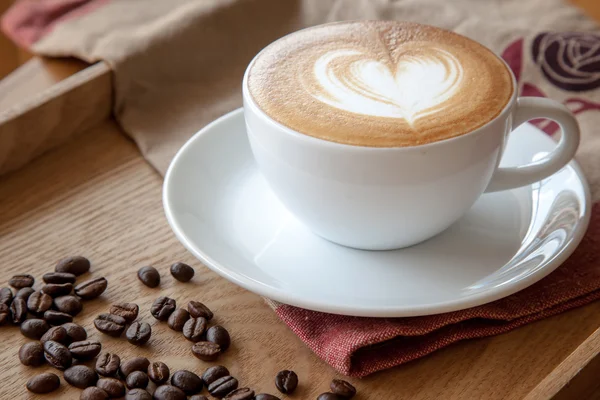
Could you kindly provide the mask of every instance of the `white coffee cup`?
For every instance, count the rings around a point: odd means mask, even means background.
[[[244,112],[248,136],[255,159],[274,193],[293,214],[316,234],[335,243],[355,248],[373,250],[396,249],[416,244],[440,233],[460,218],[483,193],[520,187],[539,181],[557,172],[574,157],[580,138],[579,127],[573,114],[558,102],[543,98],[517,97],[515,90],[509,102],[498,116],[480,128],[460,136],[427,144],[410,147],[365,147],[335,143],[306,135],[286,127],[266,115],[254,102],[248,90],[248,69],[243,80]],[[525,122],[536,118],[548,118],[558,123],[562,130],[562,136],[556,149],[542,159],[527,165],[509,168],[498,168],[509,132]],[[513,76],[513,88],[518,87]]]

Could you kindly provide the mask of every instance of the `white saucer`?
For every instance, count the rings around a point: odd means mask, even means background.
[[[590,202],[587,184],[577,164],[573,162],[552,177],[530,187],[484,195],[462,219],[440,235],[421,244],[401,250],[379,252],[361,251],[336,245],[314,235],[289,214],[272,193],[255,165],[246,136],[243,112],[239,109],[211,123],[187,142],[175,157],[165,178],[163,198],[167,218],[178,239],[202,262],[225,278],[251,291],[281,302],[313,310],[358,316],[391,317],[415,316],[447,312],[475,306],[507,296],[532,284],[550,273],[570,255],[581,240],[589,221]],[[523,164],[554,148],[554,142],[533,126],[526,124],[511,134],[502,165]]]

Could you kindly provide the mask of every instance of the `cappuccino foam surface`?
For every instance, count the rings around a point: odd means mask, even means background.
[[[390,21],[358,21],[324,25],[299,31],[282,38],[265,48],[255,59],[248,72],[248,88],[254,102],[272,119],[298,132],[329,141],[353,145],[377,147],[402,147],[429,143],[461,135],[472,131],[495,118],[509,102],[513,92],[512,78],[504,63],[488,49],[476,42],[452,32],[433,27],[413,23]]]

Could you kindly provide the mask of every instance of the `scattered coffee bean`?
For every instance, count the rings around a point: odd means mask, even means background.
[[[176,300],[166,297],[162,296],[157,298],[152,305],[150,310],[152,315],[157,319],[161,321],[166,321],[170,315],[176,308]]]
[[[129,323],[131,323],[137,319],[139,311],[138,305],[133,303],[123,303],[119,304],[112,305],[109,312],[112,314],[117,315],[122,317]]]
[[[149,382],[149,379],[146,373],[142,371],[135,371],[126,376],[126,384],[129,389],[140,388],[146,388]]]
[[[356,392],[355,387],[348,382],[343,380],[337,379],[333,379],[330,385],[330,389],[333,393],[346,399],[349,399],[355,396]]]
[[[257,394],[254,399],[255,400],[281,400],[280,398],[270,394],[262,393],[261,394]]]
[[[20,289],[26,287],[32,287],[35,281],[34,277],[28,274],[20,274],[18,275],[14,275],[9,281],[9,285],[16,289]]]
[[[248,388],[240,388],[231,392],[224,397],[224,399],[229,400],[253,400],[254,398],[254,392],[252,389]]]
[[[231,376],[225,376],[218,379],[210,384],[208,388],[209,393],[214,397],[221,399],[231,392],[238,388],[238,383],[237,379]]]
[[[152,380],[156,385],[160,385],[166,383],[170,375],[169,369],[167,365],[161,362],[153,362],[148,365],[147,374],[150,380]]]
[[[106,290],[107,286],[107,282],[106,278],[102,277],[92,279],[88,280],[79,284],[74,288],[75,294],[84,300],[89,300],[94,299],[98,297]]]
[[[218,379],[230,375],[229,371],[226,367],[218,365],[219,366],[214,366],[210,367],[203,373],[202,378],[204,384],[208,387],[212,383]]]
[[[156,400],[184,400],[187,398],[184,392],[180,389],[176,387],[168,385],[164,385],[157,387],[152,397]]]
[[[69,341],[72,342],[82,341],[87,339],[87,333],[85,329],[81,326],[75,323],[66,323],[61,326],[66,330]]]
[[[62,296],[54,298],[54,305],[57,310],[71,315],[76,316],[82,310],[83,306],[81,301],[78,297],[70,295]]]
[[[74,274],[65,272],[51,272],[44,274],[42,278],[45,283],[50,284],[60,284],[69,283],[74,284],[76,280],[76,276]]]
[[[0,325],[3,325],[8,323],[12,321],[12,314],[9,306],[5,304],[0,304]]]
[[[72,274],[78,276],[83,274],[89,271],[90,267],[90,263],[88,259],[84,257],[79,256],[65,258],[59,261],[56,266],[55,269],[56,272],[64,272]]]
[[[126,325],[126,320],[119,316],[111,314],[106,313],[104,314],[100,314],[94,321],[94,325],[96,329],[105,334],[115,337],[119,337],[125,329]]]
[[[44,362],[44,355],[42,344],[38,342],[26,342],[19,350],[19,359],[22,364],[28,366],[41,366]]]
[[[215,343],[219,345],[222,352],[228,349],[230,345],[230,337],[228,331],[220,325],[216,325],[209,328],[206,333],[206,340]]]
[[[33,314],[40,316],[52,306],[52,298],[48,295],[42,292],[36,291],[30,295],[27,301],[27,306],[29,311]]]
[[[290,394],[294,392],[298,385],[298,377],[296,373],[292,371],[288,370],[281,370],[276,376],[275,380],[275,384],[278,390],[282,393],[286,394]]]
[[[20,330],[23,335],[28,338],[38,340],[50,329],[50,325],[44,320],[40,319],[30,319],[23,321],[20,326]]]
[[[68,348],[74,358],[78,360],[87,360],[91,359],[95,357],[100,353],[102,346],[100,342],[91,340],[80,341],[71,343]]]
[[[11,289],[7,287],[4,287],[0,289],[0,304],[4,304],[8,307],[11,303],[13,299],[13,293]]]
[[[190,301],[187,307],[188,311],[192,317],[197,318],[202,317],[209,321],[213,318],[214,314],[207,306],[200,302],[196,301]]]
[[[36,291],[31,287],[26,287],[18,290],[15,296],[16,297],[24,299],[26,301],[27,301],[30,295]]]
[[[177,387],[183,391],[187,395],[192,395],[197,393],[201,391],[203,387],[203,382],[201,378],[193,372],[186,370],[179,370],[174,373],[171,378],[171,385]]]
[[[125,334],[128,341],[133,344],[139,346],[143,345],[150,339],[151,335],[151,327],[148,323],[135,321],[130,326],[127,330]]]
[[[96,386],[104,390],[108,394],[110,398],[118,398],[124,396],[126,391],[125,385],[119,380],[115,378],[102,378],[97,381]]]
[[[82,389],[95,385],[98,378],[96,372],[89,367],[84,365],[76,365],[69,368],[64,371],[64,378],[66,382],[75,387]]]
[[[69,342],[69,338],[66,329],[62,326],[56,326],[51,328],[45,333],[43,335],[40,340],[42,344],[48,341],[54,341],[65,345]]]
[[[181,308],[176,310],[169,316],[167,324],[170,328],[176,331],[182,331],[184,325],[190,318],[189,312],[185,309]]]
[[[47,310],[44,314],[44,318],[49,324],[54,325],[60,325],[66,323],[72,322],[73,316],[67,313],[62,312],[53,310]]]
[[[12,322],[16,324],[20,324],[26,319],[27,315],[27,307],[26,300],[22,298],[15,297],[10,307],[10,310],[12,318]]]
[[[170,267],[170,272],[174,278],[181,282],[186,282],[190,281],[193,277],[195,272],[193,268],[185,263],[177,262]]]
[[[82,391],[82,392],[80,396],[80,400],[105,400],[109,399],[109,395],[103,390],[99,388],[94,386],[91,386]]]
[[[220,346],[218,344],[206,341],[199,341],[192,346],[192,352],[194,356],[204,361],[212,361],[217,359],[221,352]]]
[[[194,395],[190,397],[189,396],[189,400],[209,400],[206,396],[202,395]]]
[[[44,353],[44,357],[51,366],[60,370],[64,370],[72,365],[72,357],[67,347],[57,342],[48,340],[43,345]]]
[[[191,318],[185,322],[182,331],[185,338],[193,342],[197,342],[203,340],[204,336],[207,326],[207,320],[201,316],[197,318]]]
[[[59,377],[55,374],[46,372],[38,375],[36,375],[29,379],[26,385],[27,390],[33,393],[42,394],[49,393],[58,389],[60,385],[60,381]]]
[[[153,288],[157,287],[160,283],[160,275],[158,271],[154,267],[150,266],[146,266],[139,269],[137,273],[138,278],[142,283],[148,287]]]
[[[95,365],[95,370],[99,375],[106,376],[110,377],[115,375],[119,371],[120,365],[120,358],[118,355],[109,353],[102,353],[98,358]]]
[[[342,397],[330,392],[320,394],[317,398],[317,400],[343,400],[343,398]]]
[[[150,363],[148,359],[144,357],[135,357],[126,361],[121,363],[120,370],[121,375],[126,378],[129,374],[135,371],[139,371],[146,372]]]
[[[56,297],[68,295],[73,291],[73,284],[70,283],[56,284],[51,283],[43,285],[41,291],[46,294],[54,298]]]
[[[138,388],[128,391],[125,397],[125,400],[152,400],[152,396],[150,393],[143,389]]]

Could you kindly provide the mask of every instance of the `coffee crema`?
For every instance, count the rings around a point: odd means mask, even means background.
[[[258,107],[274,120],[298,132],[329,141],[352,145],[376,147],[399,147],[419,145],[455,137],[473,131],[496,117],[508,103],[513,93],[512,77],[504,63],[486,47],[463,36],[435,27],[406,22],[386,21],[356,21],[323,25],[299,31],[284,37],[265,48],[255,59],[249,68],[247,79],[249,93]]]

